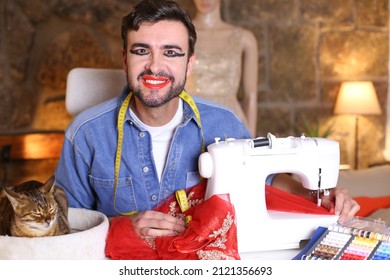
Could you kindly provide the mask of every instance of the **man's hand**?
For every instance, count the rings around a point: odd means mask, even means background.
[[[322,200],[321,205],[330,210],[334,210],[335,214],[339,216],[339,222],[342,223],[353,218],[355,214],[359,211],[360,207],[356,201],[349,196],[348,189],[339,187],[335,187],[337,188],[330,189],[330,194],[327,196],[322,196],[321,198]],[[295,194],[302,195],[307,197],[308,191],[302,185],[300,182],[294,179],[290,176],[286,174],[276,174],[272,185],[288,192]],[[317,197],[311,196],[310,198],[315,202]]]
[[[353,218],[355,214],[359,211],[360,207],[358,203],[348,195],[348,189],[344,188],[337,187],[332,189],[329,195],[322,197],[322,205],[329,210],[334,209],[335,214],[340,216],[338,222],[342,223]]]
[[[131,216],[133,227],[135,231],[140,237],[145,239],[155,237],[173,235],[177,235],[185,230],[185,222],[180,219],[167,214],[150,210],[146,210],[148,211],[140,212]]]

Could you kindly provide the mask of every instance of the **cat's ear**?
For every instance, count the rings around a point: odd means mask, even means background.
[[[18,205],[20,200],[22,199],[21,194],[13,191],[12,188],[13,187],[7,187],[5,188],[4,188],[6,196],[8,197],[8,199],[14,208]]]
[[[54,175],[50,177],[45,183],[42,188],[43,191],[41,192],[46,193],[53,193],[55,188],[55,177]]]

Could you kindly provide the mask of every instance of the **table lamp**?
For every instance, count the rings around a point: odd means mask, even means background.
[[[349,82],[343,82],[341,85],[335,105],[334,112],[336,114],[351,114],[355,116],[355,152],[354,169],[358,169],[359,136],[358,133],[359,126],[358,123],[360,115],[377,115],[381,114],[381,110],[373,84],[369,81],[351,81]]]

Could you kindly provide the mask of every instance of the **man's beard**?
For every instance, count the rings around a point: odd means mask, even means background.
[[[127,74],[127,83],[130,90],[145,106],[150,107],[158,107],[163,105],[179,95],[184,89],[186,81],[186,79],[182,82],[175,86],[174,85],[175,79],[171,76],[167,75],[163,73],[160,73],[156,76],[162,76],[167,78],[171,81],[171,85],[169,89],[167,94],[161,97],[157,95],[160,90],[151,90],[151,94],[146,97],[139,86],[135,86],[131,84],[129,80]],[[146,74],[152,75],[152,73],[143,72],[138,76],[137,80],[140,81],[141,77]]]

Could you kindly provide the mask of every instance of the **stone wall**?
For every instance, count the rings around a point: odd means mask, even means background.
[[[354,119],[350,116],[334,116],[332,110],[339,85],[342,81],[368,79],[373,81],[382,105],[383,115],[378,117],[360,117],[360,167],[365,167],[374,162],[382,160],[385,138],[386,107],[388,86],[389,34],[388,22],[389,16],[388,0],[223,0],[223,16],[228,22],[248,28],[256,35],[259,48],[259,97],[258,110],[259,114],[258,135],[263,137],[268,131],[279,136],[298,135],[305,131],[305,119],[313,128],[318,125],[322,131],[332,124],[333,133],[330,137],[340,141],[342,163],[352,163],[353,155]],[[121,68],[121,56],[120,24],[122,16],[128,12],[137,0],[0,0],[0,133],[41,130],[64,130],[71,120],[65,109],[64,102],[67,72],[71,69],[78,66]],[[193,16],[195,9],[191,0],[179,0]]]

